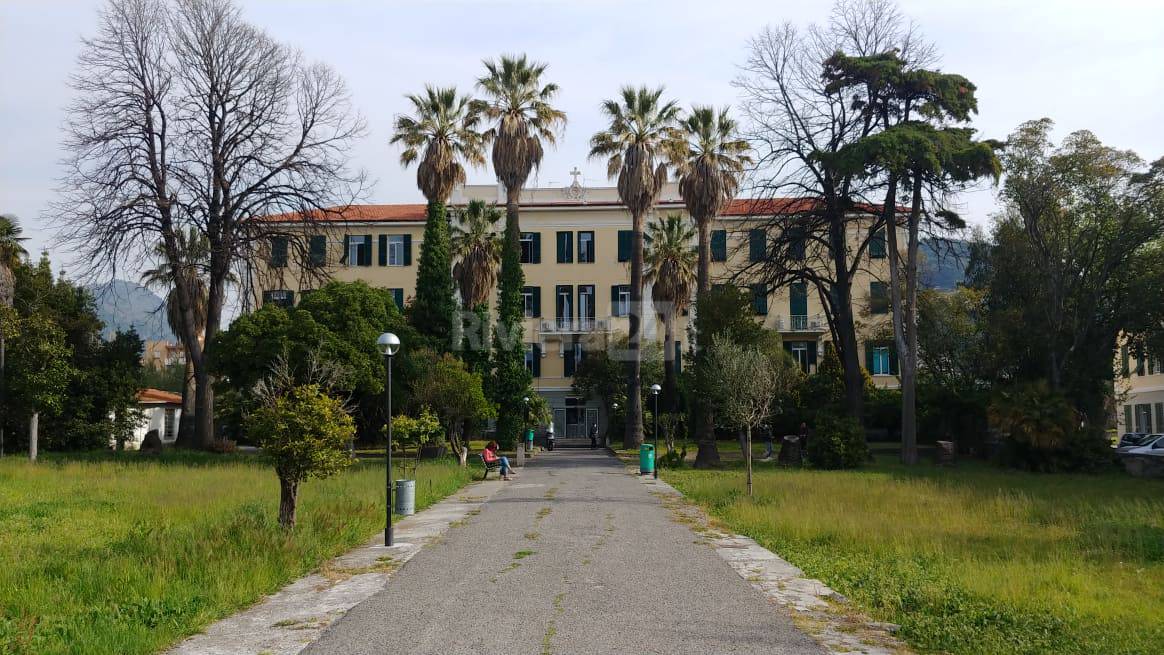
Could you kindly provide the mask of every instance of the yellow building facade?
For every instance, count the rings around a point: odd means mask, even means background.
[[[523,338],[534,385],[550,402],[558,436],[581,436],[595,423],[604,431],[606,421],[596,400],[577,397],[572,388],[573,371],[589,350],[608,347],[613,337],[628,332],[631,217],[618,200],[615,188],[584,188],[576,182],[565,188],[532,188],[522,192],[520,217],[526,315]],[[290,307],[324,279],[356,281],[391,289],[402,308],[414,294],[425,219],[424,204],[359,205],[326,222],[326,227],[311,240],[310,257],[316,269],[306,277],[278,247],[252,268],[252,307],[272,302]],[[766,234],[747,219],[752,204],[745,200],[732,202],[712,226],[712,282],[750,286],[756,320],[781,334],[786,349],[807,373],[814,371],[830,336],[824,314],[813,287],[801,285],[766,291],[731,278],[755,257],[762,256]],[[888,263],[882,240],[867,253],[852,288],[864,361],[877,385],[898,386],[896,351],[889,339]],[[453,212],[475,198],[504,206],[504,189],[493,185],[472,185],[458,188],[449,202]],[[650,219],[672,213],[686,215],[676,184],[667,184]],[[663,341],[662,319],[648,306],[643,312],[644,339]],[[694,318],[694,309],[677,319],[673,349],[678,353],[687,351],[689,322]],[[864,239],[867,228],[856,223],[849,238],[854,248]],[[650,288],[644,290],[644,302],[650,304]]]

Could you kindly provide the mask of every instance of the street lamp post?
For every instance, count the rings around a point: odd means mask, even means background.
[[[377,347],[385,359],[387,375],[387,416],[386,475],[386,524],[384,534],[384,547],[390,547],[394,545],[392,520],[392,379],[392,364],[394,355],[400,350],[401,342],[396,335],[387,332],[381,334],[377,340]]]
[[[658,400],[661,389],[660,385],[656,383],[651,385],[650,390],[653,397],[654,409],[653,413],[654,421],[654,450],[655,462],[653,468],[653,475],[654,479],[658,479],[658,461],[659,457],[658,444]]]
[[[605,438],[605,444],[608,448],[610,445],[610,424],[618,410],[620,406],[617,402],[612,403],[611,412],[610,416],[608,416],[608,423]]]

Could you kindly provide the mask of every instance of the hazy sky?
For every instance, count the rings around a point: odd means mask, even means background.
[[[548,78],[562,86],[557,105],[568,113],[569,127],[557,149],[549,152],[535,183],[564,186],[572,166],[582,167],[588,185],[606,185],[603,163],[586,161],[588,137],[601,126],[597,104],[624,83],[662,85],[682,103],[734,104],[738,97],[730,83],[745,55],[746,41],[765,24],[821,22],[827,17],[831,2],[807,0],[728,0],[625,2],[587,0],[527,2],[240,0],[247,18],[277,38],[334,67],[348,80],[355,105],[368,121],[369,133],[355,149],[355,163],[377,181],[370,196],[373,202],[421,202],[412,171],[399,168],[398,151],[387,145],[393,114],[406,110],[403,94],[420,90],[425,83],[454,84],[468,91],[482,69],[480,59],[506,52],[524,52],[549,64]],[[901,8],[940,49],[943,69],[968,76],[978,86],[980,114],[975,123],[983,136],[1004,138],[1019,122],[1048,115],[1057,122],[1058,137],[1077,129],[1090,129],[1109,145],[1135,150],[1146,160],[1164,156],[1164,0],[902,0]],[[80,37],[94,32],[100,0],[0,0],[0,212],[17,214],[31,237],[29,251],[35,253],[52,242],[44,217],[59,172],[61,125]],[[994,208],[994,192],[988,188],[964,197],[966,215],[980,224]],[[492,172],[478,171],[470,182],[493,183]],[[69,253],[53,252],[55,265],[67,264]]]

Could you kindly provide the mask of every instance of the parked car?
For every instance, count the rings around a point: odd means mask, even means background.
[[[1117,452],[1122,452],[1129,449],[1143,446],[1149,435],[1148,433],[1136,432],[1129,432],[1122,435],[1117,446]]]
[[[1123,455],[1151,456],[1164,458],[1164,433],[1152,434],[1148,436],[1143,445],[1123,451]]]

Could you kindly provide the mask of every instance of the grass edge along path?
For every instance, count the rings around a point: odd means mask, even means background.
[[[300,490],[299,524],[290,536],[277,526],[278,482],[272,467],[258,457],[174,453],[153,459],[128,454],[54,459],[34,465],[15,458],[0,459],[0,590],[0,655],[53,654],[145,654],[160,651],[211,623],[247,607],[332,558],[362,544],[383,527],[384,477],[383,462],[361,462],[333,478],[307,481]],[[476,472],[449,459],[422,463],[417,478],[418,511],[461,489]]]
[[[768,464],[756,472],[754,502],[743,496],[743,473],[737,469],[715,471],[663,470],[662,477],[729,529],[751,538],[847,597],[875,619],[902,625],[897,636],[923,651],[970,655],[1004,653],[1155,653],[1164,640],[1164,533],[1164,483],[1116,476],[1033,475],[966,463],[953,470],[922,466],[912,470],[883,461],[864,470],[840,472],[778,469]]]

